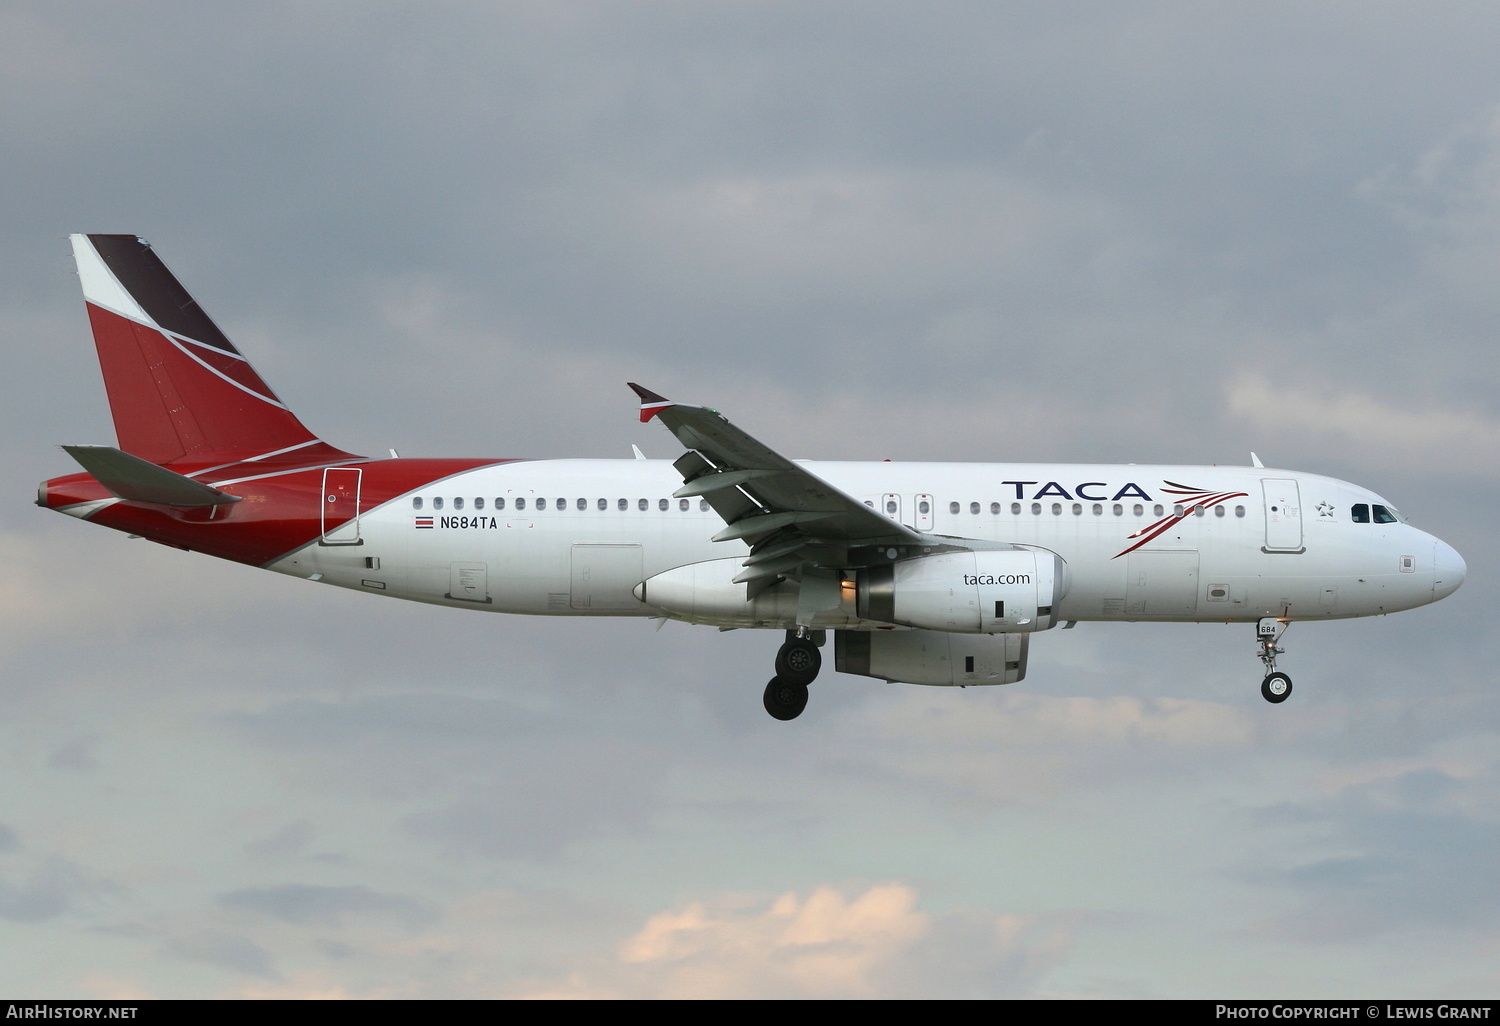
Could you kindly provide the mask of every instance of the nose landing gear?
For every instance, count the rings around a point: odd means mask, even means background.
[[[1284,702],[1292,693],[1292,681],[1288,675],[1276,670],[1276,657],[1285,651],[1276,644],[1291,622],[1272,617],[1266,617],[1257,622],[1257,640],[1260,646],[1259,657],[1268,671],[1260,686],[1263,699],[1274,704]]]
[[[824,636],[824,631],[810,631],[806,627],[787,631],[786,640],[778,651],[775,662],[776,674],[767,685],[763,699],[765,710],[777,720],[792,720],[802,713],[808,701],[808,686],[817,676],[822,662],[819,646]]]

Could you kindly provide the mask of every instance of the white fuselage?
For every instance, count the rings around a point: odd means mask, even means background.
[[[1403,522],[1360,521],[1356,506],[1391,508],[1379,496],[1355,485],[1322,476],[1261,468],[1193,466],[808,462],[808,471],[922,534],[1046,548],[1062,557],[1068,580],[1055,620],[1253,621],[1265,617],[1304,619],[1372,616],[1426,604],[1451,593],[1462,582],[1463,562],[1449,545]],[[727,626],[794,626],[796,595],[737,611],[731,598],[696,616],[640,601],[642,582],[692,564],[727,595],[743,595],[744,587],[729,585],[749,551],[742,541],[711,542],[724,522],[698,498],[672,498],[682,479],[667,460],[555,460],[506,462],[451,476],[368,510],[335,532],[272,563],[273,570],[394,597],[499,612],[562,615],[668,616]],[[856,616],[852,602],[820,613],[817,627],[877,626]]]

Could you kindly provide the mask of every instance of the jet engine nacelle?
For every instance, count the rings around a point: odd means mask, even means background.
[[[835,632],[835,665],[839,672],[875,677],[886,681],[926,685],[992,685],[1013,683],[1022,679],[1026,671],[1029,634],[972,635],[926,630],[891,630],[869,631],[840,630]]]
[[[1034,632],[1054,626],[1054,612],[1066,591],[1066,570],[1061,557],[1047,549],[1019,549],[953,552],[917,557],[861,571],[857,587],[857,614],[862,618],[945,632],[993,634]]]
[[[798,595],[794,588],[779,585],[747,600],[745,584],[734,584],[732,578],[743,569],[744,556],[683,565],[654,576],[633,589],[637,598],[682,620],[733,627],[761,627],[795,625]]]

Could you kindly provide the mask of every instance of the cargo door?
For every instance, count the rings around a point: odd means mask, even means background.
[[[1127,616],[1186,618],[1197,613],[1199,566],[1199,553],[1195,550],[1139,550],[1128,555],[1125,610]]]
[[[570,604],[572,609],[596,611],[618,611],[639,609],[642,605],[632,592],[643,580],[642,546],[634,544],[574,544],[571,549],[570,563],[571,595]]]

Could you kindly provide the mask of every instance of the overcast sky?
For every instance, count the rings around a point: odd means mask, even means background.
[[[1500,8],[1488,4],[919,3],[8,3],[0,7],[0,322],[6,337],[0,568],[0,993],[9,996],[812,996],[1495,997],[1500,986],[1500,699],[1495,686],[1500,429]],[[777,723],[760,706],[778,636],[671,624],[482,616],[326,589],[150,544],[34,508],[35,482],[76,469],[56,445],[115,441],[65,236],[72,231],[143,235],[310,427],[354,452],[435,455],[674,457],[681,451],[660,425],[638,425],[626,380],[715,408],[790,457],[1249,463],[1327,473],[1374,489],[1466,557],[1469,582],[1444,603],[1392,617],[1294,626],[1285,639],[1296,695],[1280,707],[1262,702],[1251,626],[1086,624],[1034,638],[1027,680],[1001,689],[926,689],[824,672],[801,719]]]

